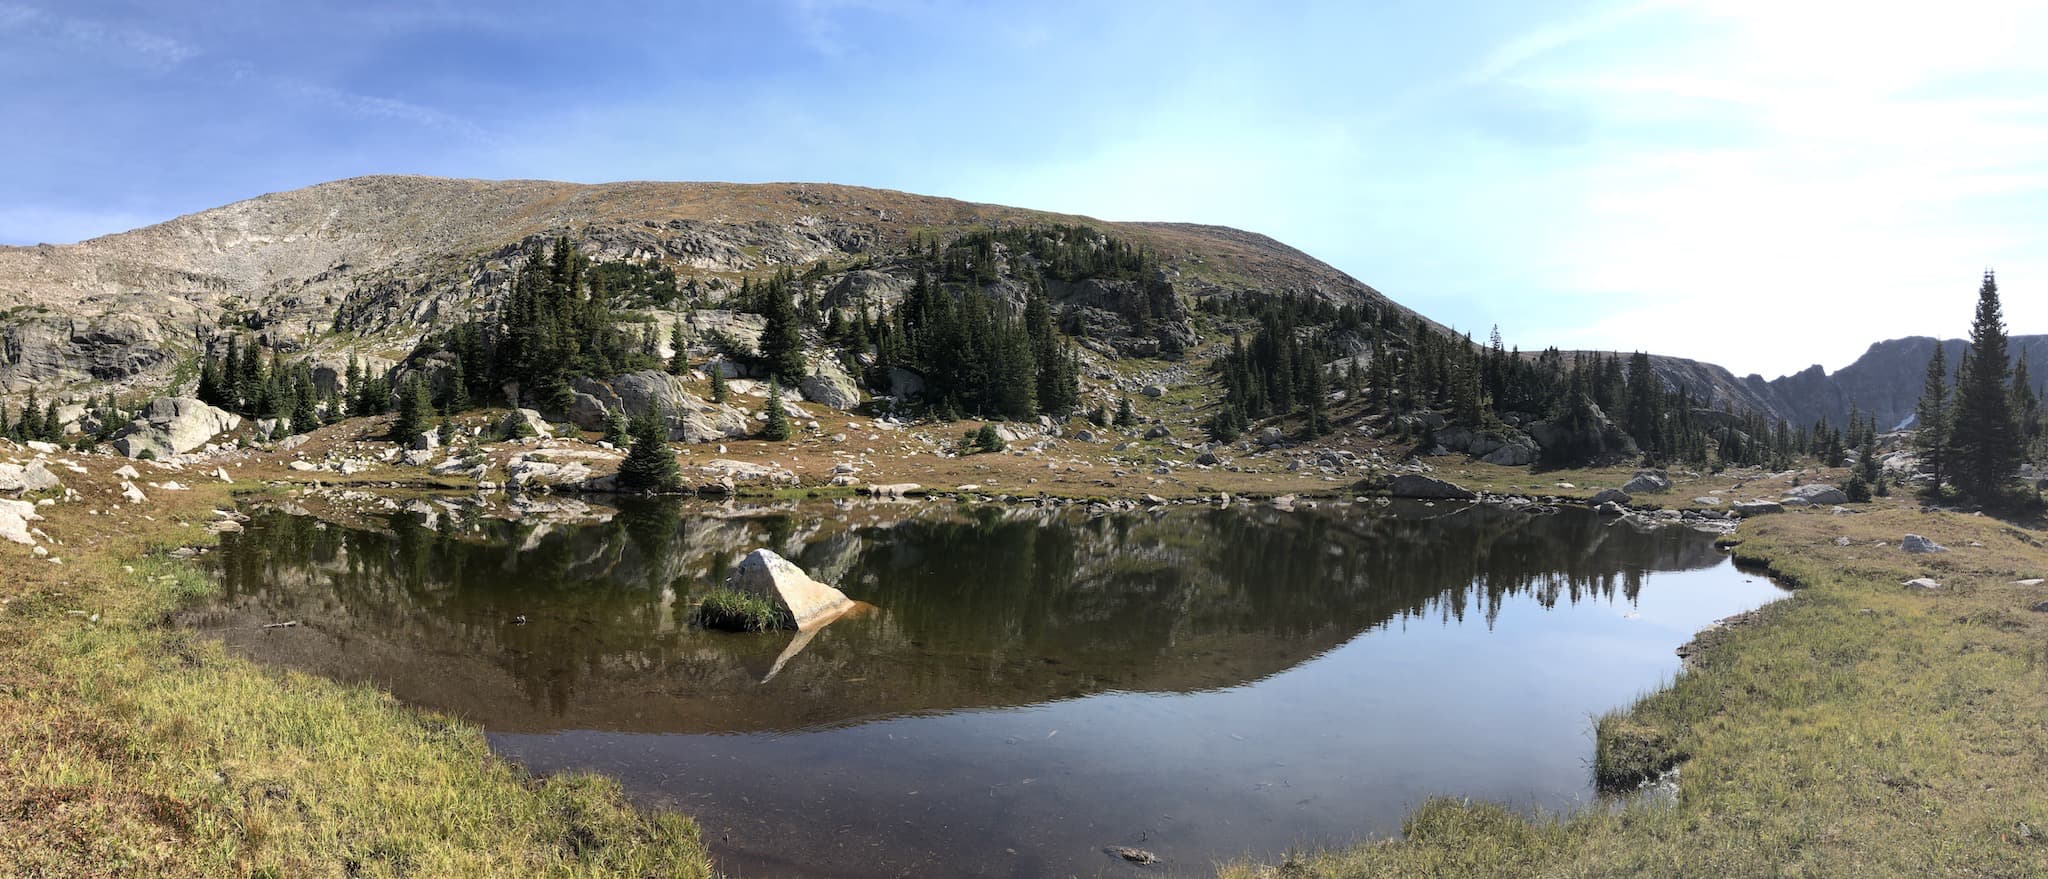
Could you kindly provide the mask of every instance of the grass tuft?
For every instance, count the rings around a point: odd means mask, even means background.
[[[794,621],[787,612],[768,599],[754,594],[727,588],[720,588],[706,596],[698,606],[695,617],[697,623],[705,628],[729,631],[758,632],[795,628]]]

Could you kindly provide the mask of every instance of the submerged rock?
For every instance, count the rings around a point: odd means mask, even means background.
[[[769,549],[756,549],[743,558],[725,584],[728,588],[763,597],[784,610],[799,629],[809,629],[829,621],[850,608],[853,602],[839,589],[813,579],[800,568]]]

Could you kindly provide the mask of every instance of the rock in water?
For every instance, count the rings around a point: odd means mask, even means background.
[[[1906,552],[1916,554],[1946,552],[1947,548],[1925,537],[1915,534],[1906,534],[1901,543],[1901,549]]]
[[[1476,495],[1469,490],[1448,481],[1415,474],[1403,474],[1390,481],[1387,490],[1392,497],[1411,498],[1466,500],[1474,499]]]
[[[808,629],[829,621],[852,606],[851,600],[838,589],[813,579],[797,566],[768,549],[756,549],[743,559],[724,584],[729,588],[761,596],[775,603],[789,614],[799,629]]]

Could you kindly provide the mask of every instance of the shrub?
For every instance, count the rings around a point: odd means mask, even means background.
[[[983,452],[1000,452],[1006,450],[1007,444],[992,424],[983,424],[974,434],[974,445],[977,450]]]
[[[720,588],[707,595],[699,604],[695,613],[695,622],[704,628],[730,631],[757,632],[794,628],[794,621],[786,611],[764,597],[728,588]]]

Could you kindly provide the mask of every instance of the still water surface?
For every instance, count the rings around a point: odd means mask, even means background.
[[[1738,572],[1705,534],[1675,528],[1646,532],[1574,509],[1543,516],[1494,506],[1325,505],[1309,510],[1178,508],[1098,517],[1074,510],[842,502],[766,509],[632,505],[602,524],[511,522],[444,505],[351,528],[278,512],[262,513],[219,551],[223,590],[186,619],[266,662],[386,687],[400,697],[481,723],[495,749],[539,772],[585,768],[616,776],[638,800],[694,815],[727,874],[738,876],[1134,875],[1103,848],[1132,845],[1158,853],[1171,874],[1201,875],[1217,860],[1399,832],[1400,818],[1433,793],[1568,810],[1592,802],[1590,718],[1663,684],[1680,668],[1672,650],[1702,626],[1780,595],[1764,578]],[[750,549],[766,545],[875,608],[814,633],[738,635],[692,628],[688,607]],[[262,623],[288,619],[303,627],[264,631]]]

